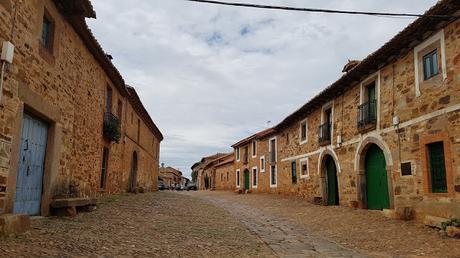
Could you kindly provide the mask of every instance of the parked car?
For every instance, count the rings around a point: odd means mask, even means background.
[[[181,186],[182,185],[177,184],[174,188],[174,190],[178,191],[182,191]]]
[[[164,183],[159,183],[158,186],[158,190],[166,190],[167,188]]]
[[[188,191],[192,190],[197,191],[197,187],[195,183],[190,183],[186,186],[186,190]]]

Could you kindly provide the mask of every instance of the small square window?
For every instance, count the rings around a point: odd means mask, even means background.
[[[434,50],[434,51],[424,56],[423,59],[424,79],[427,80],[439,74],[438,59],[437,50]]]
[[[401,163],[401,175],[404,176],[408,176],[412,175],[412,163],[410,162],[404,162],[406,163]]]
[[[304,160],[300,160],[300,174],[302,178],[308,177],[309,176],[308,165],[308,160],[306,159],[302,159]]]

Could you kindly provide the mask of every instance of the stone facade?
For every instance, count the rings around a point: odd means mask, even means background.
[[[44,122],[48,125],[41,203],[41,215],[49,214],[49,204],[53,198],[74,196],[91,197],[128,191],[132,187],[156,190],[160,143],[163,137],[148,115],[134,89],[125,85],[123,79],[92,35],[85,23],[85,17],[95,17],[91,4],[87,1],[58,1],[44,0],[18,1],[6,0],[0,2],[0,42],[9,41],[15,45],[15,54],[13,64],[7,65],[0,109],[0,214],[13,212],[21,149],[21,135],[24,113]],[[113,114],[114,119],[119,120],[121,136],[118,143],[107,140],[103,135],[105,113]],[[51,23],[49,39],[52,45],[46,47],[42,41],[44,17]],[[101,174],[102,169],[104,146],[108,151],[108,159],[105,179]]]
[[[234,165],[234,153],[229,153],[229,154],[218,159],[214,161],[211,183],[211,189],[218,190],[226,190],[232,191],[236,189],[236,183]]]
[[[214,164],[213,161],[227,155],[227,154],[218,153],[210,156],[204,157],[198,162],[197,162],[191,167],[192,171],[192,179],[197,185],[198,190],[206,190],[211,189],[211,181],[212,171],[213,173],[212,165]]]
[[[169,187],[170,186],[174,186],[177,184],[182,184],[182,178],[183,180],[182,173],[182,172],[171,167],[160,167],[159,172],[160,177],[162,178],[165,185]]]
[[[234,145],[235,151],[241,155],[235,159],[235,173],[240,173],[240,181],[236,188],[244,188],[244,173],[256,168],[258,177],[257,187],[251,182],[248,190],[254,192],[267,192],[298,195],[315,202],[373,209],[412,210],[420,221],[427,215],[445,218],[460,217],[460,119],[460,20],[450,22],[440,21],[434,22],[426,18],[420,18],[376,52],[361,62],[354,62],[342,78],[277,125],[269,135],[261,137],[256,134]],[[457,12],[460,8],[457,1],[440,1],[428,14],[445,14]],[[431,53],[436,53],[435,64],[437,72],[431,77],[427,77],[426,63]],[[268,157],[271,153],[268,149],[270,139],[276,139],[276,161],[270,164]],[[445,189],[435,190],[433,177],[443,174]],[[370,185],[377,170],[382,171],[377,191]],[[270,165],[276,166],[276,186],[270,183]],[[441,147],[443,155],[435,157],[431,154],[433,143]],[[376,196],[383,199],[381,208],[374,208],[370,200]],[[260,171],[260,156],[265,156],[266,165],[265,172]],[[256,141],[257,151],[256,158],[251,157],[252,141]],[[246,148],[249,153],[247,162],[244,157]],[[375,171],[375,160],[381,162]],[[371,94],[376,96],[373,100],[367,101]],[[372,116],[363,112],[373,112]],[[372,101],[372,111],[369,107]]]

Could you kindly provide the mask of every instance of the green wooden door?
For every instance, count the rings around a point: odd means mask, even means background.
[[[337,178],[337,173],[335,163],[332,157],[328,156],[326,160],[327,183],[327,204],[330,205],[339,205],[338,183]]]
[[[248,170],[247,169],[244,173],[244,184],[245,188],[243,189],[248,190],[250,189],[250,175]]]
[[[386,167],[386,163],[383,151],[376,145],[372,145],[369,149],[367,153],[365,162],[366,164],[366,173],[367,195],[367,208],[371,210],[378,210],[387,209],[390,207],[389,198],[388,183]]]
[[[434,193],[447,193],[448,189],[447,188],[447,184],[445,164],[444,149],[443,142],[437,142],[428,145],[429,162],[431,187],[431,191]]]

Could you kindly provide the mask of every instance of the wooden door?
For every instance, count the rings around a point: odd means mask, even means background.
[[[48,133],[48,124],[27,114],[24,114],[20,150],[20,157],[17,176],[16,189],[14,205],[14,213],[19,214],[40,215],[41,200],[45,158]]]
[[[376,145],[372,145],[367,152],[366,157],[366,173],[367,195],[367,205],[368,209],[373,210],[377,210],[388,209],[390,206],[389,200],[388,183],[386,167],[386,163],[383,151]]]

